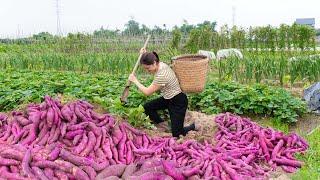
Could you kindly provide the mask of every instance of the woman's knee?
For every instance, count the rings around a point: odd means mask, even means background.
[[[145,111],[145,112],[149,112],[151,108],[150,103],[148,103],[148,102],[144,104],[143,107]]]

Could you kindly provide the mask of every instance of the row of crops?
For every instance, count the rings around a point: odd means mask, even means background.
[[[217,62],[213,62],[213,67],[218,71],[219,79],[222,80],[232,80],[244,83],[249,83],[253,82],[257,83],[261,82],[265,82],[265,80],[274,80],[278,81],[280,85],[288,84],[292,85],[296,83],[303,82],[313,83],[320,79],[320,55],[313,52],[315,54],[302,53],[293,55],[289,55],[284,53],[262,53],[258,54],[254,53],[247,53],[243,59],[233,58],[229,58],[225,60]]]
[[[230,58],[220,61],[212,61],[212,65],[213,73],[218,75],[219,80],[233,80],[243,83],[262,82],[266,79],[279,81],[281,85],[286,84],[292,84],[303,81],[311,83],[319,80],[320,76],[320,57],[316,51],[300,52],[261,52],[243,51],[244,59]],[[35,70],[40,71],[47,70],[70,71],[75,71],[95,73],[102,72],[107,73],[118,74],[129,73],[138,56],[138,49],[125,51],[97,52],[93,51],[85,52],[79,51],[75,53],[68,53],[45,47],[46,48],[35,47],[25,50],[21,47],[7,47],[7,51],[0,52],[0,69],[7,69]],[[159,54],[161,59],[169,63],[171,58],[176,55],[182,54],[183,52],[169,48],[160,50]],[[149,47],[151,49],[157,47]]]

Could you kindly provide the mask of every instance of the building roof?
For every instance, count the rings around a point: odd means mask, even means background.
[[[305,25],[310,25],[314,26],[315,24],[315,18],[297,18],[295,22],[295,23]]]

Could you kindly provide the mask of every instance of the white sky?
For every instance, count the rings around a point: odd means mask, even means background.
[[[235,25],[244,27],[269,25],[277,26],[282,23],[292,24],[296,18],[316,18],[316,27],[319,27],[320,21],[320,0],[216,0],[133,0],[59,0],[60,8],[60,22],[63,33],[74,32],[92,32],[102,26],[111,29],[123,29],[126,22],[132,17],[141,24],[145,24],[149,27],[156,25],[161,26],[165,24],[170,28],[176,25],[181,25],[184,18],[191,24],[195,24],[203,22],[204,20],[217,21],[218,27],[224,24],[232,25],[232,5],[234,4],[236,8],[235,15]],[[37,33],[44,31],[56,34],[57,30],[56,21],[56,0],[0,0],[0,38],[9,37],[22,37]]]

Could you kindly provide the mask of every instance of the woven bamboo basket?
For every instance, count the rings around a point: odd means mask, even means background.
[[[185,55],[177,56],[172,58],[172,65],[174,72],[175,72],[180,84],[180,86],[183,92],[188,93],[198,93],[203,91],[205,87],[207,77],[209,60],[206,56],[202,55],[196,55],[190,54],[192,55]]]

